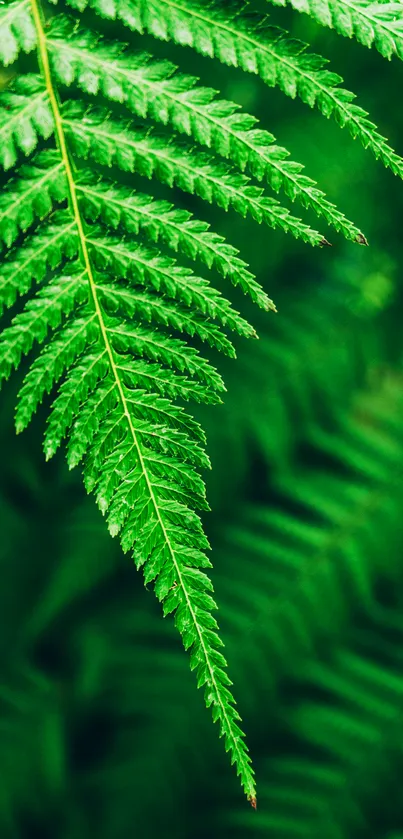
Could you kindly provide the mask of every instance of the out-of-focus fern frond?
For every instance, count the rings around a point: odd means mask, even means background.
[[[376,617],[355,619],[359,625],[350,629],[345,644],[337,644],[322,654],[317,662],[306,665],[292,687],[299,697],[280,722],[288,728],[290,745],[288,754],[266,759],[265,773],[268,780],[263,794],[264,804],[255,821],[251,822],[241,814],[232,822],[244,830],[243,835],[266,835],[270,831],[289,839],[303,837],[339,839],[369,831],[383,794],[388,793],[392,802],[398,787],[395,775],[401,765],[403,754],[400,737],[403,715],[402,639],[403,625],[397,609],[391,614],[385,609]]]
[[[316,425],[311,429],[310,440],[324,466],[317,469],[298,467],[284,473],[271,487],[271,508],[252,508],[241,525],[228,529],[228,558],[238,550],[247,560],[249,589],[242,580],[231,588],[232,594],[244,600],[243,608],[226,608],[234,615],[239,614],[240,626],[250,626],[244,637],[252,649],[255,642],[255,632],[277,645],[284,665],[287,646],[290,652],[290,662],[298,663],[300,656],[279,627],[293,624],[295,634],[294,643],[301,643],[301,650],[320,624],[322,637],[328,626],[330,632],[340,632],[346,605],[361,602],[370,610],[374,604],[374,584],[381,570],[392,579],[399,573],[401,485],[403,470],[403,433],[400,422],[402,406],[401,375],[397,374],[353,399],[349,413],[337,412],[333,424],[326,429]],[[382,545],[385,531],[389,534],[391,559],[384,568]]]
[[[331,422],[338,410],[346,411],[357,390],[371,380],[384,363],[387,351],[389,326],[386,314],[390,308],[393,283],[385,275],[377,274],[361,282],[358,288],[346,279],[341,282],[334,280],[331,295],[320,285],[307,284],[303,297],[289,302],[288,295],[279,293],[280,317],[275,319],[269,332],[259,330],[261,338],[237,361],[243,375],[236,377],[229,366],[226,375],[228,391],[219,410],[224,419],[218,427],[203,410],[199,415],[209,436],[213,462],[225,484],[241,486],[248,473],[248,464],[245,458],[245,448],[248,444],[256,462],[257,457],[264,468],[287,469],[299,443],[314,433],[318,423]],[[217,488],[217,504],[222,493],[222,485]]]

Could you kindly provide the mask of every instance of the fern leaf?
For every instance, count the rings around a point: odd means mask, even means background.
[[[213,390],[206,395],[205,389],[199,383],[178,374],[170,369],[165,369],[162,365],[148,362],[141,359],[133,359],[116,352],[117,369],[121,374],[122,381],[129,386],[152,391],[172,399],[180,398],[186,401],[205,402],[213,404],[220,401]]]
[[[233,358],[236,353],[228,333],[253,338],[254,330],[208,280],[181,263],[181,255],[219,270],[265,310],[275,307],[233,247],[188,213],[103,178],[105,166],[160,179],[165,184],[289,233],[313,245],[327,244],[322,235],[298,219],[249,178],[264,182],[311,209],[352,240],[365,244],[364,235],[337,210],[270,134],[257,128],[257,121],[168,63],[129,50],[120,40],[109,42],[63,15],[44,24],[42,0],[16,0],[0,10],[1,58],[7,64],[37,45],[38,73],[18,79],[0,98],[0,159],[4,169],[13,170],[0,199],[1,242],[10,251],[3,259],[0,275],[1,305],[9,307],[36,282],[40,284],[1,335],[2,379],[18,366],[23,355],[30,354],[30,366],[19,393],[16,420],[17,431],[24,429],[46,394],[53,394],[44,445],[47,459],[66,441],[69,467],[82,463],[86,488],[93,493],[111,532],[132,555],[147,584],[152,582],[165,615],[172,613],[198,680],[250,802],[256,803],[254,778],[221,649],[206,553],[209,547],[198,512],[208,509],[204,482],[197,470],[209,466],[203,429],[177,402],[218,403],[225,388],[220,375],[198,349],[201,342]],[[335,76],[324,69],[324,61],[259,18],[252,20],[237,6],[229,10],[225,4],[167,0],[93,1],[95,11],[109,18],[118,17],[133,29],[188,45],[223,62],[260,75],[264,81],[336,118],[399,175],[403,165]],[[180,141],[170,129],[163,134],[128,123],[122,105],[138,118],[150,120],[186,136]],[[87,107],[86,95],[114,102],[113,117],[103,110]],[[74,103],[63,103],[64,87],[74,87]],[[160,243],[177,253],[175,260],[156,249]],[[19,155],[32,156],[27,163],[14,171]],[[91,172],[82,169],[82,159],[91,159]]]
[[[113,344],[120,353],[131,350],[141,357],[160,362],[181,372],[185,372],[210,385],[214,390],[223,391],[225,388],[221,377],[213,367],[201,356],[197,350],[187,345],[184,341],[167,336],[163,333],[156,330],[150,331],[146,329],[134,328],[125,323],[117,320],[109,322],[107,329]]]
[[[14,0],[16,1],[8,4],[3,3],[0,9],[0,62],[6,66],[15,61],[20,51],[27,53],[31,52],[35,48],[37,41],[37,37],[30,11],[30,7],[29,0]]]
[[[8,259],[4,261],[0,267],[0,315],[4,307],[8,308],[12,306],[19,295],[24,295],[29,291],[33,280],[39,283],[43,280],[49,267],[53,269],[60,265],[64,257],[71,258],[77,256],[78,248],[75,225],[70,216],[61,212],[52,216],[51,223],[47,223],[42,227],[38,228],[34,236],[29,239],[21,246],[9,254]]]
[[[42,351],[32,363],[19,392],[16,413],[16,429],[18,434],[24,430],[29,424],[35,412],[46,394],[50,393],[66,371],[80,356],[86,347],[91,345],[96,339],[98,334],[94,322],[96,317],[95,313],[90,313],[83,317],[78,317],[68,323],[52,342],[44,347]]]
[[[45,340],[49,329],[56,329],[62,321],[62,317],[71,313],[75,306],[85,301],[87,294],[87,288],[83,282],[84,272],[78,267],[76,271],[70,276],[57,278],[39,290],[35,298],[27,302],[24,311],[15,317],[10,327],[3,330],[0,343],[3,361],[0,374],[0,380],[8,377],[13,367],[18,368],[22,357],[30,351],[35,341],[41,343]]]
[[[276,55],[276,45],[282,36],[279,30],[264,25],[265,19],[259,21],[254,17],[239,14],[239,10],[231,12],[221,4],[202,6],[195,3],[183,2],[134,0],[129,4],[119,1],[106,5],[94,0],[90,4],[102,17],[119,18],[131,29],[142,33],[146,30],[156,37],[192,47],[202,54],[217,58],[224,63],[233,66],[239,66],[245,71],[259,74],[268,85],[280,84],[288,94],[287,86],[291,81],[290,69],[287,65],[285,54]],[[242,170],[246,167],[258,180],[267,179],[271,187],[278,193],[282,187],[292,200],[299,199],[304,206],[310,206],[346,237],[361,242],[362,234],[325,196],[312,180],[301,173],[303,165],[289,160],[289,151],[274,144],[276,139],[267,132],[253,127],[258,121],[249,115],[244,115],[245,130],[238,116],[238,125],[227,118],[227,129],[232,136],[232,144],[237,157],[236,161]],[[88,3],[69,0],[69,4],[82,11]]]
[[[109,418],[118,404],[119,397],[117,391],[116,382],[105,379],[105,381],[100,382],[98,387],[86,400],[82,406],[79,415],[74,419],[67,448],[67,461],[70,468],[77,466],[83,459],[100,427],[102,421],[105,421],[105,425],[111,424]],[[107,435],[104,429],[103,442]]]
[[[45,436],[44,447],[46,458],[52,457],[60,446],[75,418],[86,401],[89,394],[93,392],[96,386],[107,375],[108,367],[107,350],[97,342],[94,348],[82,355],[71,370],[69,376],[61,386],[52,407]]]
[[[54,61],[55,71],[63,83],[70,84],[75,80],[88,93],[93,94],[100,90],[106,97],[126,103],[133,112],[142,117],[149,115],[158,122],[172,123],[177,130],[193,137],[245,167],[249,157],[253,161],[249,165],[259,171],[264,164],[271,169],[264,157],[270,158],[270,144],[275,139],[264,132],[253,130],[256,120],[246,114],[237,114],[238,106],[231,102],[215,100],[215,90],[196,87],[196,78],[177,74],[175,64],[153,61],[149,56],[124,53],[120,55],[108,51],[108,45],[83,29],[77,34],[76,49],[71,41],[65,51],[62,46],[66,33],[66,22],[55,25],[56,45],[60,36],[59,47],[55,46]],[[214,55],[225,62],[250,70],[257,72],[269,86],[279,85],[283,93],[292,98],[298,96],[311,107],[317,106],[325,117],[334,116],[340,126],[347,127],[353,137],[357,139],[398,176],[403,178],[403,162],[369,119],[366,111],[353,103],[355,95],[339,86],[343,79],[325,68],[327,61],[318,55],[308,53],[306,44],[291,38],[281,30],[266,25],[264,20],[250,24],[250,18],[236,15],[230,26],[228,10],[217,5],[212,12],[193,5],[187,7],[188,16],[197,18],[193,28],[200,32],[206,27],[203,45],[210,45]],[[286,181],[288,169],[294,168],[285,164],[281,173],[281,159],[287,156],[286,150],[274,148],[272,157],[278,168],[272,179]],[[345,225],[348,238],[359,239],[359,232],[336,214],[332,221],[339,230]],[[317,211],[321,211],[321,197],[314,193],[309,204]],[[332,208],[324,203],[321,214],[331,218]],[[288,188],[292,195],[298,188],[298,177]],[[309,198],[309,189],[300,195],[306,202]],[[193,46],[201,43],[195,36]],[[221,21],[222,40],[218,35]],[[96,49],[100,58],[93,58]],[[89,65],[91,72],[85,73]]]
[[[128,401],[136,420],[144,418],[156,424],[178,430],[189,436],[191,440],[195,440],[205,444],[206,442],[205,433],[199,424],[180,406],[178,406],[166,399],[161,397],[155,396],[139,389],[137,389],[129,394]]]
[[[209,157],[172,142],[167,141],[147,131],[137,130],[128,124],[116,123],[103,111],[86,111],[75,105],[65,110],[67,115],[63,122],[67,135],[76,155],[85,159],[91,158],[100,164],[109,166],[116,165],[124,171],[136,171],[149,178],[154,175],[169,186],[177,186],[184,191],[197,195],[210,203],[215,203],[227,210],[230,206],[244,215],[249,211],[258,221],[264,220],[264,204],[261,208],[257,197],[252,205],[246,192],[245,201],[239,199],[237,191],[232,187],[231,178],[226,166],[215,162]],[[274,304],[249,272],[237,272],[236,281],[247,295],[263,309],[275,309]],[[83,210],[87,217],[94,217],[94,209],[88,207],[88,202],[83,202]],[[81,180],[78,185],[78,191],[83,194]],[[239,174],[235,182],[240,185]],[[247,190],[247,182],[242,180]]]
[[[334,29],[340,34],[350,38],[354,37],[363,45],[369,47],[375,46],[381,55],[389,59],[394,55],[403,60],[403,10],[401,2],[369,2],[365,0],[323,0],[319,3],[314,3],[309,0],[289,0],[294,9],[308,14],[320,24]],[[276,5],[286,6],[287,0],[269,0]]]
[[[11,90],[7,88],[0,97],[0,162],[5,170],[9,169],[16,164],[19,150],[27,156],[36,148],[40,138],[47,139],[53,133],[54,125],[47,94],[40,77],[32,74],[16,79]]]
[[[172,76],[176,68],[166,62],[153,62],[144,54],[137,54],[117,56],[112,45],[104,45],[88,31],[84,30],[66,39],[67,33],[64,21],[54,25],[50,42],[52,49],[53,69],[58,80],[68,86],[75,82],[85,92],[93,95],[100,91],[109,99],[125,102],[134,113],[141,117],[149,116],[164,124],[171,122],[178,131],[193,137],[204,145],[211,146],[226,157],[231,157],[231,145],[235,147],[234,158],[236,163],[239,156],[238,145],[244,152],[243,130],[250,125],[250,119],[247,115],[238,119],[240,130],[234,131],[237,120],[232,118],[237,106],[228,102],[213,102],[214,92],[206,88],[194,89],[195,79],[184,76]],[[260,212],[266,222],[274,227],[279,227],[312,244],[324,244],[323,236],[294,217],[274,200],[266,198]],[[250,198],[261,195],[254,186],[244,191],[245,206],[251,203]],[[238,175],[238,181],[246,185],[247,180]],[[234,174],[232,178],[235,192],[237,188],[236,179]],[[254,200],[249,211],[256,214]],[[95,59],[94,50],[98,53]]]
[[[155,295],[137,292],[113,281],[108,276],[101,276],[97,278],[96,287],[107,313],[113,314],[125,312],[132,317],[139,315],[147,322],[154,321],[158,324],[170,327],[181,332],[185,332],[191,337],[197,336],[201,340],[230,357],[235,357],[235,351],[231,342],[220,328],[205,316],[187,311],[183,306],[171,304]]]
[[[166,429],[161,436],[162,447],[167,435],[179,433],[188,443],[186,449],[188,454],[196,447],[198,453],[201,444],[205,445],[205,437],[202,429],[189,414],[168,399],[138,389],[129,391],[126,402],[130,405],[134,426],[145,434],[147,430],[151,432],[155,447],[157,436],[157,429]],[[95,437],[89,438],[86,419],[87,413],[86,406],[94,402],[89,398],[73,428],[71,441],[72,445],[71,451],[72,463],[80,461],[83,452],[87,452],[84,479],[87,490],[92,492],[96,484],[94,476],[98,474],[106,458],[113,452],[116,439],[122,439],[124,432],[120,415],[116,418],[114,413],[102,416],[104,420],[103,427],[99,431],[99,422],[95,426]],[[79,421],[82,415],[84,420],[81,437]],[[116,406],[116,398],[111,396],[111,407]],[[91,449],[87,451],[92,440],[94,444]],[[116,388],[111,385],[113,395]],[[105,389],[109,391],[109,382]],[[99,395],[102,401],[103,391]]]
[[[254,330],[231,306],[223,297],[204,280],[194,276],[190,270],[176,265],[174,261],[153,251],[143,248],[137,244],[134,247],[121,239],[110,236],[103,238],[98,235],[86,240],[95,265],[102,270],[108,268],[112,274],[127,277],[132,277],[135,283],[150,287],[172,299],[176,299],[194,311],[217,319],[224,325],[246,337],[256,337]]]
[[[167,201],[155,201],[151,196],[133,191],[120,185],[106,182],[101,183],[91,172],[83,172],[78,183],[78,192],[85,217],[92,221],[101,220],[115,231],[120,227],[132,234],[137,234],[142,230],[153,243],[165,242],[173,251],[183,253],[192,260],[200,259],[209,269],[214,266],[225,277],[229,277],[234,285],[240,285],[245,291],[257,285],[246,264],[239,258],[237,249],[226,242],[223,237],[209,230],[209,226],[206,222],[193,218],[190,212],[183,209],[177,209]],[[259,289],[262,302],[265,294]]]
[[[20,231],[26,232],[36,219],[41,220],[53,209],[53,202],[63,202],[67,196],[67,187],[66,178],[62,163],[57,153],[50,150],[39,154],[35,159],[34,164],[24,164],[19,171],[17,179],[13,179],[2,192],[0,199],[0,247],[2,242],[9,248],[18,236]]]
[[[71,153],[55,87],[56,77],[50,63],[51,41],[45,32],[36,0],[31,4],[39,50],[39,60],[53,119],[57,149],[42,152],[8,183],[0,205],[3,240],[9,246],[38,219],[51,218],[38,229],[42,249],[36,260],[29,242],[10,255],[5,276],[27,269],[26,290],[33,278],[42,280],[66,258],[79,259],[44,283],[2,334],[3,377],[37,344],[48,342],[33,362],[20,392],[17,419],[17,430],[24,428],[45,393],[50,393],[63,376],[51,409],[44,443],[46,458],[51,457],[66,438],[70,437],[68,459],[71,467],[85,457],[86,486],[94,492],[113,536],[119,532],[123,549],[132,551],[137,567],[143,567],[145,582],[153,582],[165,614],[173,612],[199,686],[204,686],[206,706],[211,707],[248,797],[255,800],[253,773],[231,693],[216,622],[211,613],[216,605],[208,593],[212,585],[201,569],[211,566],[204,552],[209,546],[196,510],[207,509],[204,482],[193,467],[209,463],[201,448],[199,426],[171,401],[177,399],[216,403],[224,387],[220,375],[194,349],[170,334],[172,330],[184,332],[234,356],[234,349],[224,330],[229,328],[249,337],[255,332],[208,283],[171,259],[147,249],[133,238],[121,240],[102,225],[102,213],[94,225],[92,212],[84,218],[80,178],[70,160]],[[72,244],[65,245],[61,230],[67,225]],[[67,199],[68,209],[54,214],[55,205]],[[109,185],[99,182],[98,187],[107,197]],[[163,326],[161,332],[150,325],[153,320]],[[221,249],[221,239],[208,242]],[[125,204],[126,193],[115,196]],[[54,242],[55,228],[60,238]]]
[[[171,186],[175,184],[185,191],[195,193],[210,203],[216,203],[224,209],[232,208],[245,217],[248,213],[256,221],[274,228],[278,227],[313,245],[328,244],[322,236],[293,216],[275,200],[265,195],[262,188],[250,184],[249,178],[209,155],[175,143],[167,144],[166,139],[143,131],[133,133],[128,126],[117,125],[109,120],[105,113],[88,115],[83,124],[68,118],[65,122],[69,137],[77,155],[85,157],[92,156],[100,163],[112,162],[116,158],[117,164],[126,169],[136,169],[149,177],[154,173]],[[115,129],[122,142],[117,144]],[[250,281],[245,287],[253,287]]]
[[[76,466],[83,458],[100,426],[101,422],[109,415],[117,404],[118,397],[115,384],[106,382],[89,398],[83,406],[73,426],[68,446],[67,460],[70,467]],[[189,433],[177,428],[167,421],[165,414],[159,418],[164,420],[164,425],[155,424],[154,430],[148,421],[140,418],[133,418],[137,433],[158,450],[187,461],[199,468],[210,468],[210,461],[204,450]],[[168,400],[162,400],[157,397],[157,401],[172,405]],[[136,390],[136,394],[144,395],[144,392]],[[154,394],[145,394],[153,399]],[[109,419],[106,424],[110,423]]]

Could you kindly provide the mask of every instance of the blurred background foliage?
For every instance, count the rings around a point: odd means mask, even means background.
[[[173,59],[256,114],[346,214],[366,232],[371,248],[358,247],[324,231],[334,246],[316,251],[278,232],[264,229],[178,193],[174,200],[212,221],[242,252],[277,305],[278,315],[260,314],[243,299],[236,301],[258,330],[260,342],[239,342],[237,363],[227,362],[225,404],[197,412],[207,431],[213,470],[207,477],[212,512],[204,520],[213,548],[213,576],[227,656],[258,777],[258,812],[248,809],[190,673],[187,658],[171,623],[161,618],[156,600],[108,534],[92,500],[86,497],[78,472],[69,473],[61,455],[45,465],[39,443],[46,407],[23,437],[13,435],[13,404],[24,370],[3,390],[1,415],[0,558],[0,833],[1,839],[154,839],[274,838],[287,839],[401,839],[403,832],[403,455],[402,226],[403,186],[334,124],[255,79],[183,49],[153,42],[153,52]],[[271,18],[329,58],[398,152],[403,153],[402,66],[316,26],[309,18],[273,8]]]

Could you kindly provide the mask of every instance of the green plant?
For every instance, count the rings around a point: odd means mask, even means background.
[[[327,224],[355,243],[366,244],[365,235],[337,209],[268,133],[256,127],[256,120],[181,73],[169,62],[125,48],[123,30],[110,42],[100,35],[101,17],[115,19],[133,31],[181,44],[258,75],[267,83],[333,117],[400,178],[403,164],[349,93],[340,87],[341,78],[323,68],[326,62],[258,16],[250,17],[241,7],[166,1],[92,3],[93,15],[85,11],[86,3],[69,3],[85,17],[80,24],[63,12],[58,16],[35,0],[19,0],[3,6],[0,16],[0,57],[7,66],[23,52],[37,55],[1,94],[0,155],[5,171],[19,166],[7,182],[0,201],[1,242],[10,252],[3,260],[0,277],[1,301],[8,308],[37,281],[42,285],[2,334],[2,379],[38,344],[43,344],[20,389],[16,419],[17,431],[25,429],[44,396],[60,386],[51,408],[45,439],[45,454],[49,459],[67,436],[69,467],[84,461],[85,487],[94,492],[113,536],[119,533],[124,550],[132,550],[137,567],[144,566],[146,584],[152,582],[165,614],[172,612],[204,692],[251,804],[256,804],[253,774],[241,732],[217,632],[210,581],[202,569],[210,566],[204,552],[209,546],[196,511],[208,509],[204,485],[194,468],[209,466],[202,430],[180,402],[218,403],[225,386],[216,369],[199,354],[199,340],[232,357],[236,353],[224,330],[254,338],[254,329],[209,282],[193,274],[186,260],[201,262],[233,281],[265,311],[276,308],[234,248],[202,222],[169,202],[131,190],[119,178],[119,172],[135,172],[282,230],[312,245],[327,245],[325,237],[291,214],[251,179],[267,183],[272,189],[316,212]],[[356,3],[349,24],[338,13],[347,3],[332,6],[338,30],[378,47],[384,55],[400,54],[401,20],[399,5],[392,11]],[[148,243],[179,252],[185,261],[178,263]],[[328,25],[330,17],[316,5],[313,14]],[[363,28],[362,15],[372,19],[372,36]],[[158,134],[148,120],[167,128]],[[75,98],[66,102],[66,88],[71,88]],[[113,167],[113,181],[106,178],[106,167]],[[177,336],[181,331],[188,335],[188,344]],[[114,104],[110,111],[105,110],[104,99]],[[197,145],[181,141],[181,133]],[[19,165],[25,153],[30,162]]]

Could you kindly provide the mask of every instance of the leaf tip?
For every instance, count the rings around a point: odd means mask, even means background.
[[[358,244],[366,246],[370,246],[369,245],[368,241],[364,235],[360,232],[357,236],[355,240]]]

